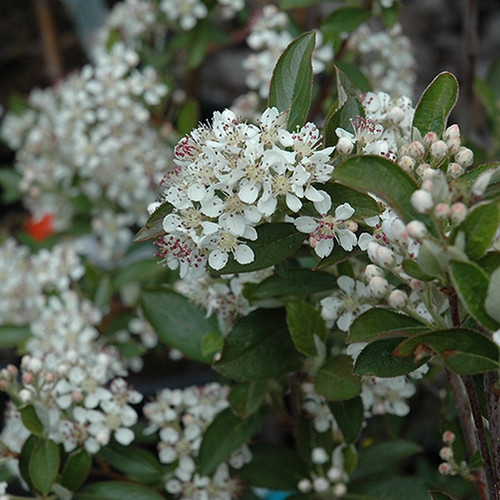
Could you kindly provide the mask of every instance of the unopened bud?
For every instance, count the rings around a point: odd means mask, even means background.
[[[409,146],[409,153],[412,157],[416,158],[420,158],[424,156],[425,152],[425,148],[423,144],[419,141],[413,141]]]
[[[367,280],[371,280],[373,277],[378,276],[383,276],[384,273],[382,269],[381,269],[377,266],[373,264],[370,264],[366,266],[365,271],[364,273]]]
[[[435,142],[438,140],[438,137],[436,133],[432,132],[429,132],[425,134],[423,138],[423,143],[425,147],[429,147]]]
[[[311,459],[314,464],[322,464],[326,463],[329,459],[328,455],[325,449],[320,447],[316,447],[312,450],[311,455]]]
[[[431,155],[434,159],[438,161],[441,160],[447,156],[448,152],[448,147],[444,141],[440,140],[438,140],[431,145],[430,150]]]
[[[450,461],[453,457],[454,456],[453,451],[451,447],[446,446],[442,448],[441,449],[439,453],[441,459],[446,461]]]
[[[455,138],[460,137],[460,130],[458,125],[457,124],[453,124],[446,129],[443,135],[443,140],[447,142]]]
[[[399,166],[407,173],[412,172],[416,162],[415,161],[411,156],[405,155],[400,158],[398,162]]]
[[[337,482],[341,480],[343,476],[343,474],[342,470],[337,467],[332,467],[327,471],[327,475],[331,482]]]
[[[454,162],[450,162],[447,168],[447,174],[452,178],[458,178],[464,171],[463,167],[458,163]]]
[[[398,106],[394,106],[389,112],[387,116],[390,121],[395,124],[398,124],[404,120],[405,116],[405,114],[403,110]]]
[[[390,268],[396,264],[396,257],[393,251],[386,247],[380,245],[373,241],[368,244],[367,251],[368,255],[372,262],[384,268]]]
[[[432,195],[429,191],[422,189],[418,189],[412,193],[411,198],[411,202],[416,211],[420,213],[425,213],[429,212],[434,205],[434,201],[433,200]]]
[[[440,473],[444,475],[451,475],[453,474],[453,470],[450,464],[446,462],[442,462],[438,467],[439,474]]]
[[[337,150],[340,154],[345,155],[351,154],[354,148],[354,143],[347,137],[341,137],[338,142],[337,145]]]
[[[412,278],[410,281],[410,285],[413,290],[418,291],[422,291],[425,287],[425,282],[416,278]]]
[[[382,277],[378,276],[374,276],[370,281],[368,286],[368,290],[371,296],[379,299],[385,297],[389,291],[389,285],[386,279]]]
[[[417,174],[422,178],[424,177],[426,170],[427,172],[430,168],[431,170],[431,165],[427,163],[423,163],[419,165],[416,170]]]
[[[439,203],[435,206],[434,210],[434,214],[437,219],[441,220],[445,220],[449,218],[451,214],[451,206],[446,203]]]
[[[328,491],[330,486],[330,485],[329,481],[325,478],[321,477],[318,477],[314,479],[313,484],[314,491],[317,493],[324,493]]]
[[[337,483],[333,488],[333,493],[336,497],[340,497],[344,496],[347,492],[347,486],[343,483]]]
[[[300,480],[297,486],[298,490],[302,493],[307,493],[311,491],[312,489],[312,485],[310,480],[308,479],[303,479],[301,480]]]
[[[392,291],[390,295],[389,294],[388,302],[391,307],[395,309],[401,309],[406,306],[408,302],[408,298],[407,294],[403,291],[398,289]]]
[[[27,403],[31,401],[32,401],[33,396],[31,392],[27,389],[22,389],[19,393],[19,398],[23,403]]]
[[[470,149],[465,147],[461,147],[459,151],[456,153],[455,157],[455,161],[460,164],[464,168],[466,168],[473,164],[473,153]]]
[[[456,438],[455,434],[451,431],[448,430],[443,433],[442,438],[443,442],[447,444],[453,444]]]
[[[453,224],[456,225],[460,224],[465,218],[467,214],[468,210],[466,206],[466,205],[461,202],[456,202],[458,203],[454,203],[451,207],[451,213],[450,217]]]
[[[408,232],[411,237],[417,240],[420,240],[426,237],[428,233],[426,228],[424,224],[420,221],[416,220],[414,220],[407,224],[407,226]]]
[[[461,146],[461,141],[459,137],[457,137],[449,141],[445,141],[448,147],[448,153],[451,155],[455,154],[460,150]]]

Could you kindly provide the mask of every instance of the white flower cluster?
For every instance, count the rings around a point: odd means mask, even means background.
[[[325,198],[312,184],[328,182],[333,168],[329,163],[333,148],[320,149],[319,129],[309,122],[292,134],[285,129],[287,114],[278,112],[276,108],[269,108],[261,115],[259,126],[240,122],[231,111],[215,112],[211,125],[201,125],[178,143],[175,149],[175,168],[165,176],[162,182],[164,189],[162,201],[170,204],[174,210],[163,219],[163,228],[166,234],[158,242],[159,254],[171,269],[180,268],[181,279],[189,272],[198,277],[205,275],[207,262],[215,270],[223,269],[231,254],[240,265],[254,261],[254,253],[245,240],[255,240],[257,236],[255,225],[268,220],[278,211],[279,202],[288,212],[295,213],[303,206],[303,200],[318,202]],[[157,210],[159,202],[151,208]]]
[[[156,130],[149,125],[149,107],[158,104],[167,91],[166,86],[158,82],[155,70],[149,67],[137,71],[138,55],[117,42],[108,54],[103,50],[96,53],[96,65],[89,65],[59,83],[56,87],[32,92],[29,101],[30,109],[19,116],[8,114],[4,119],[1,134],[3,139],[17,151],[15,168],[23,175],[20,185],[27,206],[37,219],[46,214],[53,214],[55,229],[68,229],[81,209],[90,211],[93,233],[103,257],[109,259],[117,249],[123,249],[132,239],[131,225],[142,225],[145,221],[144,206],[147,200],[156,195],[158,182],[171,154],[171,149],[164,144]]]
[[[392,28],[375,31],[367,24],[362,24],[349,38],[347,44],[350,51],[360,56],[360,68],[368,78],[373,89],[377,91],[383,91],[395,96],[414,95],[416,78],[416,61],[412,52],[410,39],[404,35],[400,24],[395,24]]]
[[[247,44],[254,52],[243,61],[243,68],[247,71],[246,84],[251,89],[257,90],[261,98],[267,98],[272,74],[277,61],[283,52],[292,41],[294,37],[290,31],[290,21],[287,14],[279,10],[274,4],[265,5],[260,14],[256,17],[251,25],[251,32],[247,38]],[[322,45],[322,33],[316,32],[316,48],[313,54],[313,71],[316,74],[325,70],[325,64],[333,59],[333,49],[331,45]]]
[[[251,452],[245,445],[234,452],[227,461],[220,464],[211,477],[200,475],[196,469],[196,461],[205,429],[211,424],[217,414],[229,406],[227,399],[228,387],[215,383],[211,383],[204,386],[181,389],[163,389],[154,401],[145,404],[144,413],[149,422],[146,433],[159,432],[160,441],[158,445],[159,458],[162,463],[175,464],[175,468],[167,480],[165,487],[166,491],[183,500],[191,500],[195,498],[203,500],[230,500],[238,496],[240,489],[240,483],[230,475],[230,467],[238,469],[251,460]]]

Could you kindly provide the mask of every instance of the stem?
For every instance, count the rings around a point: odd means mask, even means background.
[[[500,391],[498,373],[493,372],[489,372],[484,375],[484,385],[485,391],[489,425],[491,444],[491,452],[493,460],[493,464],[497,466],[492,468],[495,482],[495,490],[500,492],[500,474],[498,468],[500,465]]]

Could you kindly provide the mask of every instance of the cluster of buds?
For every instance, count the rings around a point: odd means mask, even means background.
[[[443,434],[442,438],[444,445],[440,450],[439,454],[443,462],[438,467],[439,473],[449,476],[460,475],[466,479],[470,474],[469,467],[465,461],[457,462],[455,456],[453,449],[453,443],[455,442],[456,438],[455,434],[451,431],[447,430]]]

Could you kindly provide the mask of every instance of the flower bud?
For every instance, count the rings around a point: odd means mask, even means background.
[[[444,462],[440,464],[438,468],[439,473],[440,473],[444,475],[451,475],[453,474],[453,470],[450,464],[446,462]]]
[[[451,214],[451,207],[446,203],[439,203],[435,206],[434,211],[434,213],[435,217],[439,220],[445,220],[449,218]]]
[[[436,133],[432,132],[429,132],[425,134],[423,138],[423,143],[425,147],[429,147],[435,142],[438,140],[438,137]]]
[[[412,289],[418,291],[422,291],[425,287],[425,282],[416,278],[412,278],[410,281],[410,285]]]
[[[320,447],[316,447],[312,450],[311,455],[311,459],[314,464],[322,464],[327,462],[329,458],[327,453],[325,449]]]
[[[400,158],[398,162],[399,165],[404,171],[409,173],[409,172],[413,171],[416,162],[415,161],[411,156],[405,155]]]
[[[373,297],[378,298],[382,298],[386,296],[389,290],[389,285],[386,279],[382,277],[378,276],[374,276],[370,281],[368,287],[368,291]]]
[[[459,151],[456,153],[455,157],[455,161],[460,164],[463,168],[466,168],[473,164],[473,153],[470,149],[465,147],[461,147]]]
[[[398,289],[392,291],[390,295],[389,294],[388,302],[391,307],[395,309],[401,309],[406,306],[408,302],[408,298],[407,294],[403,291]]]
[[[354,143],[347,137],[341,137],[338,142],[337,145],[337,150],[340,154],[345,155],[351,154],[354,148]]]
[[[419,141],[413,141],[409,146],[409,155],[415,158],[421,158],[424,156],[425,152],[425,148],[423,144]]]
[[[332,467],[327,471],[327,475],[331,482],[337,482],[341,480],[343,476],[343,471],[337,467]]]
[[[455,162],[450,162],[447,168],[447,174],[452,178],[456,178],[460,176],[464,171],[463,167],[459,164]]]
[[[428,163],[421,163],[416,169],[417,174],[422,178],[423,178],[426,172],[430,169],[431,169],[431,165]]]
[[[378,265],[384,268],[390,268],[396,264],[396,257],[393,251],[386,247],[380,245],[373,241],[371,241],[368,245],[367,249],[368,255],[374,264]]]
[[[440,449],[439,455],[441,459],[446,461],[450,461],[453,457],[454,456],[452,448],[448,446],[446,446]]]
[[[438,161],[441,160],[447,156],[448,152],[448,147],[444,141],[440,140],[438,140],[431,145],[430,150],[431,155],[434,159]]]
[[[411,237],[417,240],[420,240],[426,237],[428,233],[426,228],[424,224],[420,221],[416,220],[414,220],[407,224],[407,226],[408,232]]]
[[[344,496],[347,492],[347,486],[343,483],[339,483],[335,485],[333,489],[333,493],[336,497],[340,497]]]
[[[324,493],[328,491],[330,487],[330,483],[329,482],[326,478],[322,477],[318,477],[314,479],[313,483],[314,491],[317,493]]]
[[[398,124],[404,120],[405,116],[405,114],[403,110],[399,106],[395,106],[388,112],[387,116],[390,121],[395,124]]]
[[[447,444],[453,444],[456,438],[455,434],[451,431],[448,430],[443,433],[442,438],[443,442]]]
[[[371,280],[373,277],[378,276],[383,276],[384,272],[377,266],[373,264],[370,264],[366,266],[364,274],[367,279],[367,280]]]
[[[307,493],[311,491],[312,489],[312,485],[310,480],[305,478],[300,480],[297,486],[298,490],[302,493]]]
[[[434,202],[432,196],[432,195],[429,191],[422,189],[418,189],[412,193],[411,198],[411,202],[416,211],[420,213],[426,213],[434,206]]]
[[[451,207],[451,220],[454,225],[457,225],[461,223],[465,218],[467,214],[468,210],[466,206],[461,202],[456,202],[458,203],[454,203]]]
[[[461,146],[461,141],[459,137],[458,137],[451,140],[446,142],[446,143],[448,147],[448,153],[451,155],[455,154],[460,150]]]
[[[455,138],[460,137],[460,130],[458,125],[457,124],[453,124],[446,129],[443,135],[443,140],[447,142]]]
[[[33,397],[32,393],[27,389],[22,389],[19,393],[19,399],[24,403],[28,403],[28,402],[32,401]]]

